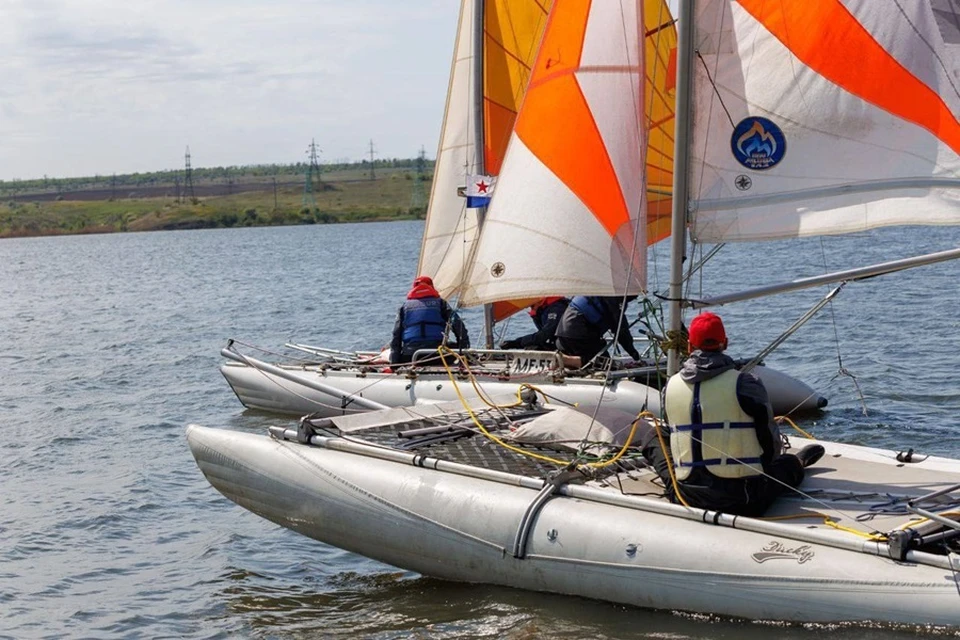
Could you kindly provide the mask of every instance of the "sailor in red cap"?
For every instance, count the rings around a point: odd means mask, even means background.
[[[556,350],[555,337],[555,332],[561,318],[569,303],[569,299],[562,297],[546,297],[529,306],[529,314],[536,327],[537,331],[522,336],[514,339],[506,340],[501,343],[501,349],[523,349],[551,351]]]
[[[665,413],[670,426],[670,459],[681,495],[689,506],[748,516],[760,516],[787,487],[797,487],[804,479],[805,469],[821,458],[825,449],[820,445],[809,445],[795,455],[784,453],[779,430],[773,420],[773,413],[764,384],[752,373],[738,371],[733,359],[726,355],[727,337],[721,317],[707,311],[695,317],[689,326],[689,347],[691,352],[678,373],[669,379],[665,392]],[[672,491],[666,457],[654,438],[644,448],[644,452]]]
[[[399,309],[395,323],[391,342],[390,363],[394,365],[403,364],[411,362],[416,351],[422,349],[435,349],[445,342],[448,325],[456,338],[456,344],[448,345],[454,348],[469,348],[470,344],[467,330],[459,316],[437,292],[430,276],[420,276],[415,279],[403,305]]]

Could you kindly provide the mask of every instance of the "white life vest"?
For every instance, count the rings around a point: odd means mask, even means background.
[[[677,374],[671,377],[666,387],[665,402],[666,415],[670,426],[670,440],[672,456],[678,480],[687,479],[694,467],[702,467],[717,477],[730,479],[756,476],[762,473],[761,460],[762,448],[756,435],[754,419],[740,408],[736,392],[738,371],[731,369],[711,379],[695,383],[686,382]]]

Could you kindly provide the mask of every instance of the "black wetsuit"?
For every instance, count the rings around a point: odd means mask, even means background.
[[[556,349],[555,333],[562,316],[570,301],[566,298],[562,298],[536,308],[531,317],[538,331],[501,343],[501,347],[507,349],[517,349],[515,348],[551,351]]]
[[[621,308],[622,297],[576,296],[572,300],[562,316],[556,331],[556,343],[558,351],[571,356],[579,356],[584,365],[608,347],[604,335],[608,331],[617,335],[617,343],[635,360],[639,360],[640,356],[634,345],[625,314],[625,308]],[[616,333],[619,325],[620,333]]]

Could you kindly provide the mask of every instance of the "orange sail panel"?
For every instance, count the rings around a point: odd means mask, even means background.
[[[665,0],[644,0],[644,21],[645,104],[644,121],[647,131],[646,172],[647,218],[647,243],[652,244],[670,236],[671,228],[675,119],[677,34],[675,23]]]
[[[552,0],[531,1],[503,0],[486,0],[484,7],[483,85],[484,89],[484,172],[490,175],[498,175],[515,119],[528,84],[534,59],[545,27]]]
[[[641,292],[645,286],[646,222],[644,178],[646,153],[644,35],[642,0],[564,0],[555,4],[550,16],[477,247],[473,268],[461,299],[466,304],[533,298],[548,295],[615,295]]]

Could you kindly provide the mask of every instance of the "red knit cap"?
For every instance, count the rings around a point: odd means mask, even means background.
[[[414,286],[420,285],[424,284],[433,287],[434,285],[432,279],[428,276],[418,276],[414,281]]]
[[[717,351],[725,348],[727,341],[724,326],[720,317],[710,312],[704,312],[694,318],[690,325],[688,339],[691,349],[710,350]]]

